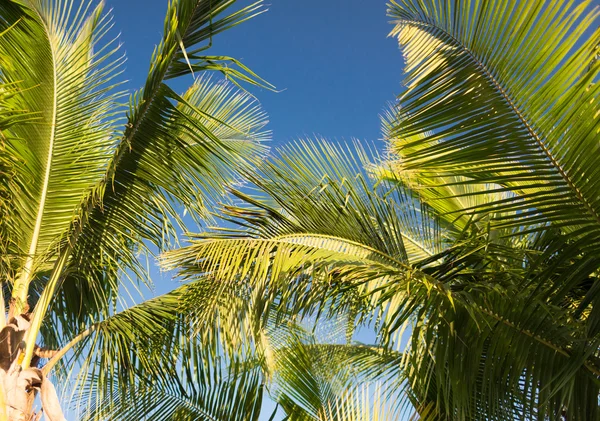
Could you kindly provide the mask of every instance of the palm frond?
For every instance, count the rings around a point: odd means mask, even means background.
[[[223,213],[230,222],[249,229],[251,235],[261,238],[275,238],[298,237],[302,234],[342,239],[349,243],[357,243],[371,248],[397,260],[415,262],[440,251],[445,240],[435,216],[406,190],[395,189],[385,184],[378,184],[365,168],[373,158],[370,151],[355,143],[356,152],[352,152],[349,147],[318,140],[314,141],[304,141],[280,150],[280,156],[265,163],[257,170],[247,175],[259,191],[256,199],[239,191],[232,191],[247,207],[226,207]]]
[[[0,39],[0,54],[3,58],[0,77],[4,83],[19,83],[19,90],[15,95],[19,108],[33,114],[36,118],[23,124],[13,125],[10,129],[11,136],[5,141],[14,149],[29,150],[23,157],[27,161],[14,176],[21,188],[15,191],[11,198],[15,216],[10,226],[4,228],[11,233],[12,243],[8,253],[12,256],[14,267],[18,268],[15,298],[26,301],[27,288],[36,270],[46,270],[52,262],[53,249],[69,229],[73,213],[84,194],[101,179],[108,163],[119,108],[117,102],[120,95],[115,89],[114,77],[118,75],[123,60],[115,55],[118,47],[103,39],[112,26],[110,18],[102,14],[102,3],[93,10],[91,1],[81,2],[77,8],[73,8],[73,1],[32,0],[20,2],[4,2],[0,10],[2,30],[11,27]]]
[[[289,335],[275,346],[275,372],[269,392],[291,419],[328,421],[334,419],[338,421],[354,421],[353,416],[357,416],[355,403],[358,396],[354,393],[358,389],[367,390],[374,378],[382,379],[381,372],[385,370],[397,360],[397,355],[381,348],[347,343],[334,344],[316,342],[314,335],[306,332],[296,330],[293,334]],[[383,414],[376,405],[369,405],[359,407],[365,421],[370,419],[366,414]],[[383,388],[379,388],[376,403],[382,403],[393,396],[385,393]]]
[[[174,108],[165,98],[162,107],[157,103],[156,111],[163,113],[171,109],[172,121],[155,122],[158,132],[143,138],[146,142],[144,151],[132,150],[115,176],[115,180],[105,193],[101,204],[90,212],[86,226],[82,230],[74,247],[72,259],[58,298],[53,303],[53,310],[70,333],[77,330],[93,317],[98,318],[110,311],[110,303],[119,293],[120,275],[128,271],[143,279],[147,279],[137,254],[145,249],[142,240],[160,249],[167,248],[175,237],[176,222],[183,226],[180,208],[173,207],[176,202],[198,218],[206,217],[211,199],[222,195],[224,186],[237,180],[238,171],[264,150],[263,141],[269,134],[263,130],[267,118],[250,95],[232,88],[228,83],[199,78]],[[83,305],[87,310],[83,314],[78,311]]]
[[[588,37],[584,34],[597,20],[598,10],[589,11],[590,2],[572,3],[546,1],[518,2],[499,0],[472,4],[468,1],[405,1],[391,2],[389,12],[396,25],[392,34],[398,37],[407,63],[406,92],[398,99],[401,109],[391,132],[395,150],[402,158],[402,168],[408,171],[416,169],[423,178],[464,177],[479,184],[493,184],[499,186],[496,192],[517,194],[512,200],[484,202],[477,210],[493,212],[500,225],[515,226],[552,222],[575,237],[584,236],[590,249],[597,246],[600,225],[598,195],[599,176],[594,158],[598,147],[597,97],[600,84],[594,84],[600,68],[596,63],[590,67],[600,36],[598,29]]]
[[[383,135],[387,142],[388,154],[385,161],[371,169],[376,177],[402,189],[408,189],[420,198],[422,202],[435,211],[438,216],[445,222],[444,228],[450,230],[455,236],[467,228],[475,226],[482,228],[486,223],[486,219],[493,205],[510,199],[511,194],[501,191],[500,186],[493,184],[480,182],[464,176],[446,176],[433,173],[425,168],[417,167],[408,170],[403,165],[403,158],[397,154],[402,149],[402,156],[408,153],[409,144],[413,145],[432,133],[417,133],[408,138],[395,138],[392,134],[401,112],[397,107],[392,107],[382,115]]]
[[[387,402],[383,395],[382,385],[377,384],[371,385],[365,384],[350,390],[343,400],[339,400],[328,405],[324,411],[321,421],[395,421],[401,419],[401,413],[394,408],[393,402]]]
[[[563,259],[550,265],[565,240],[563,236],[551,236],[551,242],[532,237],[520,243],[498,241],[493,229],[465,231],[445,244],[445,250],[413,264],[403,256],[393,255],[393,248],[379,246],[378,231],[402,223],[386,224],[399,213],[410,211],[409,207],[393,207],[403,202],[394,199],[390,208],[384,207],[390,192],[402,193],[403,189],[377,191],[356,187],[347,176],[331,176],[342,172],[350,160],[331,154],[315,162],[331,162],[332,169],[306,169],[301,151],[267,165],[251,179],[267,198],[261,202],[237,191],[236,195],[251,207],[226,207],[227,218],[248,230],[223,230],[201,234],[189,247],[166,254],[164,263],[170,268],[179,267],[184,278],[210,276],[247,282],[292,314],[308,316],[327,308],[333,310],[328,316],[358,308],[358,313],[375,322],[383,344],[389,344],[392,336],[409,324],[413,334],[405,360],[400,366],[408,382],[398,385],[408,389],[417,409],[432,416],[469,419],[482,411],[494,419],[508,419],[518,413],[553,415],[557,406],[573,407],[573,414],[589,416],[596,405],[586,397],[595,393],[598,370],[595,360],[596,338],[590,336],[584,320],[573,322],[571,310],[540,285],[544,268],[553,267],[550,279],[564,279],[576,264]],[[302,403],[284,406],[289,413],[305,413],[309,398]],[[336,209],[344,204],[346,211],[335,215],[337,224],[328,219],[327,209]],[[580,398],[572,394],[575,385],[585,392]],[[491,387],[499,381],[503,381],[501,391]],[[411,224],[422,224],[423,218],[413,218]],[[374,203],[375,213],[362,203]],[[297,198],[292,205],[284,197]],[[359,222],[360,213],[369,216]],[[355,180],[363,181],[358,171]]]
[[[144,419],[150,417],[157,419],[224,421],[258,421],[264,392],[260,371],[257,367],[249,368],[243,362],[229,361],[226,367],[212,363],[207,366],[206,357],[198,351],[194,367],[197,372],[192,384],[183,382],[191,379],[182,380],[171,377],[166,381],[161,381],[150,384],[143,382],[127,386],[127,395],[116,390],[111,397],[96,403],[87,410],[81,419],[88,421],[111,419],[118,420]]]
[[[415,278],[380,286],[383,291],[379,305],[388,308],[383,328],[389,332],[411,323],[410,348],[405,351],[407,358],[401,366],[407,375],[415,407],[433,411],[441,419],[479,419],[478,414],[485,413],[489,419],[513,419],[520,416],[528,418],[559,416],[562,408],[577,419],[596,419],[597,400],[588,397],[598,395],[597,381],[599,373],[597,362],[598,337],[590,337],[584,320],[574,320],[571,308],[563,302],[552,303],[543,288],[526,280],[536,272],[524,267],[543,267],[544,255],[521,251],[528,264],[519,263],[518,250],[505,250],[489,241],[486,246],[461,244],[448,253],[441,264],[422,269],[430,277],[426,283]],[[578,396],[573,395],[575,389],[583,393]],[[567,273],[573,268],[565,267]]]
[[[212,279],[201,279],[195,282],[184,285],[167,294],[146,301],[91,326],[79,335],[74,354],[64,363],[66,369],[75,364],[82,368],[76,380],[77,399],[81,410],[90,412],[91,419],[124,419],[146,408],[161,414],[170,411],[174,414],[206,410],[219,419],[245,419],[256,417],[249,410],[262,395],[260,353],[256,347],[260,345],[260,324],[251,308],[252,302],[250,291],[242,284],[234,282],[215,283]],[[240,399],[236,399],[237,406],[223,405],[230,393],[239,393]]]
[[[22,182],[17,175],[25,172],[24,164],[28,159],[27,157],[31,152],[26,145],[13,139],[9,141],[13,135],[10,131],[10,126],[35,119],[35,116],[19,108],[18,100],[15,100],[15,96],[19,91],[18,84],[1,84],[0,89],[0,213],[0,271],[6,279],[15,279],[17,268],[14,257],[10,250],[14,251],[13,226],[19,223],[18,204],[13,196],[24,189]]]

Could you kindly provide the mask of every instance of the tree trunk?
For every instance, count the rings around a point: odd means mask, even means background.
[[[25,347],[24,338],[30,326],[30,313],[26,312],[19,315],[10,317],[8,323],[0,332],[0,382],[5,402],[5,413],[8,421],[38,421],[44,412],[48,421],[66,421],[62,413],[54,387],[37,366],[41,353],[39,348],[28,369],[23,369],[22,362]],[[34,401],[39,392],[40,394],[43,411],[34,411]]]

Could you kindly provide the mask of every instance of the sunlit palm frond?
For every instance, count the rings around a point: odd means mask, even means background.
[[[182,224],[182,207],[194,213],[196,218],[205,215],[212,199],[222,194],[224,186],[236,180],[238,172],[265,149],[262,142],[268,134],[263,129],[266,120],[264,114],[252,98],[223,82],[214,82],[207,78],[200,78],[183,97],[177,108],[172,108],[174,121],[163,122],[159,135],[145,138],[148,142],[144,153],[133,150],[107,191],[100,206],[92,210],[87,223],[78,237],[69,268],[58,299],[54,301],[54,311],[71,332],[77,329],[96,312],[96,318],[110,311],[110,304],[119,292],[120,276],[128,271],[145,280],[144,270],[138,256],[146,245],[166,249],[174,238],[177,220]],[[81,306],[86,306],[86,313],[77,312]]]
[[[399,150],[403,156],[415,152],[411,148],[417,150],[424,147],[420,142],[432,133],[417,133],[407,138],[397,138],[393,136],[394,129],[402,112],[397,107],[393,107],[382,115],[383,135],[387,142],[388,154],[386,161],[372,168],[375,176],[401,188],[408,189],[418,196],[421,201],[436,212],[439,217],[446,222],[445,228],[451,230],[456,235],[468,227],[477,226],[481,228],[486,225],[486,217],[490,212],[495,204],[500,204],[511,199],[511,193],[502,191],[500,186],[494,184],[479,182],[469,177],[452,175],[443,175],[418,166],[408,169],[403,166],[403,158],[397,154]]]
[[[155,375],[157,366],[132,363],[142,357],[140,349],[129,348],[132,330],[117,322],[129,313],[113,315],[126,306],[118,295],[126,291],[128,277],[148,280],[138,253],[161,251],[176,241],[176,231],[183,226],[183,211],[193,211],[196,218],[207,217],[209,204],[224,193],[224,185],[236,181],[240,171],[264,151],[266,117],[252,96],[232,88],[228,82],[215,83],[201,76],[182,97],[164,83],[166,79],[195,72],[219,71],[229,78],[259,83],[251,72],[235,60],[224,57],[203,56],[199,53],[211,45],[213,36],[261,12],[261,2],[223,16],[223,12],[235,3],[231,0],[217,1],[176,0],[169,4],[164,37],[155,52],[145,87],[131,98],[127,124],[119,139],[115,134],[115,118],[122,109],[117,106],[112,79],[118,75],[121,58],[112,59],[115,47],[101,39],[110,29],[110,20],[102,15],[102,3],[94,10],[91,2],[28,0],[1,3],[2,29],[8,29],[0,40],[2,87],[11,87],[21,79],[15,103],[35,117],[24,124],[6,125],[11,135],[3,138],[2,149],[20,152],[19,160],[31,159],[13,177],[23,189],[13,194],[16,224],[1,227],[11,233],[2,239],[11,249],[4,255],[14,259],[5,266],[15,267],[16,279],[9,279],[10,270],[2,278],[14,282],[10,314],[28,313],[28,304],[35,305],[32,313],[24,315],[31,321],[23,342],[26,346],[19,362],[25,369],[39,361],[34,355],[37,341],[58,348],[87,327],[96,333],[93,344],[85,342],[91,352],[99,344],[115,350],[99,356],[93,351],[85,368],[98,369],[97,362],[110,372],[117,365],[131,376],[144,368]],[[151,337],[171,326],[165,346],[180,340],[190,354],[194,341],[186,337],[172,318],[173,311],[138,313],[139,322],[157,322],[145,344],[156,356],[155,362],[169,357]],[[222,332],[229,347],[240,343],[235,324]],[[104,331],[107,341],[115,340],[113,346],[100,340],[99,329],[112,324],[117,326],[113,337]],[[114,385],[101,375],[98,391]]]
[[[22,187],[11,196],[15,217],[10,227],[12,242],[9,252],[18,270],[15,298],[25,301],[28,286],[36,270],[50,267],[48,259],[54,252],[53,248],[68,230],[74,210],[86,192],[101,179],[109,160],[117,118],[119,93],[115,91],[113,78],[119,73],[122,59],[115,55],[118,47],[104,37],[111,27],[111,19],[102,13],[102,3],[94,9],[89,1],[78,3],[75,9],[71,0],[58,1],[35,0],[19,2],[4,2],[0,9],[2,29],[13,26],[0,39],[0,50],[3,60],[0,71],[0,78],[6,83],[18,83],[19,89],[15,98],[20,108],[34,114],[37,119],[10,127],[12,137],[5,141],[15,149],[27,149],[26,163],[15,176]]]
[[[17,175],[22,174],[26,171],[23,167],[28,160],[27,156],[31,153],[25,144],[10,138],[14,136],[10,131],[10,127],[16,124],[22,124],[36,117],[19,107],[18,101],[15,97],[19,91],[18,84],[2,84],[0,88],[0,212],[0,252],[1,266],[0,271],[6,279],[14,279],[18,266],[15,262],[15,256],[10,252],[14,250],[15,240],[13,226],[19,224],[18,201],[14,200],[14,196],[24,189],[22,182]],[[12,29],[8,28],[6,32]]]
[[[382,385],[376,383],[373,385],[365,384],[351,389],[344,398],[328,405],[323,412],[320,421],[397,421],[403,419],[401,411],[396,409],[395,402],[386,400],[383,394]]]
[[[415,313],[420,323],[413,341],[415,358],[409,366],[424,367],[413,374],[414,383],[435,385],[423,394],[426,410],[448,419],[477,417],[481,412],[491,419],[509,419],[526,414],[531,417],[559,417],[564,411],[569,418],[597,419],[597,330],[597,315],[589,312],[597,298],[597,260],[593,257],[598,244],[598,187],[600,179],[594,156],[598,146],[597,78],[599,70],[595,58],[600,32],[591,28],[599,11],[589,11],[590,2],[522,2],[499,1],[477,2],[405,1],[393,2],[389,9],[396,25],[392,35],[398,36],[407,64],[406,88],[388,131],[395,168],[389,173],[408,185],[445,219],[461,227],[474,223],[489,238],[482,244],[468,236],[445,256],[446,262],[427,272],[450,287],[451,295],[431,296],[431,291],[423,292],[426,304]],[[398,312],[400,323],[415,315],[414,310]],[[498,241],[499,236],[520,236],[513,242]],[[465,319],[453,319],[463,311]],[[463,382],[452,384],[459,376]]]
[[[446,2],[434,0],[422,2],[408,0],[391,3],[389,12],[396,25],[392,34],[400,39],[407,65],[406,91],[399,99],[401,109],[391,134],[397,140],[395,151],[401,155],[403,169],[416,169],[426,177],[465,177],[479,183],[490,183],[503,187],[496,192],[512,192],[518,196],[512,200],[491,202],[479,210],[507,213],[494,215],[507,226],[552,222],[574,236],[585,236],[587,248],[594,249],[598,243],[600,228],[598,189],[600,178],[595,160],[598,144],[597,100],[600,85],[594,83],[600,69],[597,63],[590,67],[600,36],[600,31],[585,32],[597,21],[598,11],[589,9],[590,1],[580,3],[545,1],[515,2],[502,0],[474,3],[467,1]]]
[[[189,278],[212,275],[225,279],[234,278],[268,292],[279,303],[294,303],[287,307],[293,314],[312,314],[343,296],[336,311],[348,310],[350,299],[375,321],[383,344],[389,344],[392,336],[409,324],[413,336],[405,360],[398,364],[406,376],[407,387],[418,410],[431,415],[468,419],[484,412],[494,419],[509,419],[518,413],[551,415],[557,406],[573,407],[572,413],[589,416],[596,407],[587,397],[597,392],[596,339],[590,336],[584,322],[566,322],[573,316],[562,302],[554,302],[539,282],[541,269],[548,268],[564,240],[560,235],[548,241],[532,238],[520,243],[498,241],[495,230],[484,229],[466,232],[446,243],[444,250],[412,265],[409,260],[389,254],[390,248],[378,248],[378,236],[370,239],[364,226],[376,231],[390,225],[377,225],[371,221],[387,221],[386,217],[363,218],[362,225],[358,221],[359,210],[368,215],[379,215],[353,198],[356,191],[364,192],[342,177],[349,194],[318,194],[335,184],[335,169],[314,171],[320,175],[306,180],[329,180],[315,191],[291,179],[292,167],[303,180],[302,166],[288,157],[259,170],[272,175],[264,180],[254,174],[252,181],[268,199],[264,203],[238,192],[238,197],[253,206],[226,209],[227,218],[249,229],[246,239],[242,231],[226,230],[203,234],[188,247],[165,255],[165,263],[171,268],[180,267],[181,274]],[[346,229],[343,221],[337,225],[319,220],[319,214],[327,221],[327,209],[335,209],[340,202],[346,204],[347,214],[341,212],[338,221],[351,220],[357,233]],[[554,264],[550,279],[564,279],[576,264],[561,260],[562,265]],[[316,205],[288,204],[283,198],[293,194],[306,202],[317,201]],[[390,197],[374,191],[369,203],[383,204]],[[285,410],[306,412],[302,405],[290,404]],[[579,397],[572,393],[576,384],[584,393]],[[392,210],[380,214],[400,219]],[[413,218],[412,224],[422,224],[423,219]],[[410,208],[399,208],[397,213],[410,212]],[[489,386],[503,382],[500,390]],[[340,237],[332,235],[338,225]],[[293,192],[286,195],[273,192]]]
[[[356,143],[357,151],[352,153],[348,147],[317,140],[302,142],[280,150],[281,156],[272,159],[248,176],[259,191],[256,199],[238,191],[233,192],[247,207],[227,207],[224,213],[229,220],[243,227],[248,227],[253,235],[263,238],[275,238],[298,237],[304,233],[317,236],[336,238],[366,246],[398,260],[414,262],[441,251],[445,240],[435,216],[407,191],[376,182],[365,168],[370,162],[372,153]]]

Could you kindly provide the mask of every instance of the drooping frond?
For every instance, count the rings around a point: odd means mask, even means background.
[[[384,184],[377,184],[365,167],[370,163],[369,152],[356,143],[357,151],[352,153],[349,148],[322,141],[306,141],[281,149],[280,156],[267,162],[255,172],[247,175],[260,191],[258,201],[243,193],[234,191],[239,198],[250,205],[249,209],[229,207],[224,211],[234,223],[249,227],[254,235],[263,238],[283,238],[305,234],[342,239],[369,247],[398,260],[414,262],[434,254],[441,250],[444,239],[436,218],[406,191],[392,188]]]
[[[242,230],[217,230],[201,234],[187,247],[166,253],[163,259],[164,268],[175,269],[186,279],[209,276],[219,279],[239,279],[267,295],[265,300],[277,303],[292,312],[299,311],[304,315],[348,311],[360,319],[372,317],[370,311],[364,312],[365,305],[377,298],[361,298],[357,291],[375,289],[381,280],[390,276],[400,276],[411,271],[411,265],[436,254],[445,240],[435,219],[415,200],[401,190],[375,185],[358,159],[343,148],[323,142],[284,149],[281,158],[266,163],[256,171],[249,174],[250,179],[267,199],[260,201],[238,191],[233,192],[246,206],[228,206],[225,210],[225,219],[249,229],[246,239]]]
[[[415,407],[436,413],[440,419],[480,419],[478,414],[486,414],[487,419],[510,420],[522,414],[527,419],[545,416],[554,417],[564,408],[576,419],[596,419],[597,401],[589,396],[598,396],[598,338],[585,328],[585,319],[574,320],[572,310],[565,302],[551,303],[537,283],[530,283],[533,268],[544,267],[545,256],[534,249],[521,250],[499,246],[490,238],[459,243],[442,258],[440,264],[422,269],[428,277],[420,280],[416,278],[380,286],[383,292],[380,305],[387,308],[384,330],[397,330],[409,322],[411,326],[411,338],[402,367],[407,376]],[[562,268],[567,274],[575,265]]]
[[[205,410],[220,419],[254,419],[250,410],[262,396],[260,374],[261,368],[256,339],[260,338],[259,324],[255,321],[250,292],[244,285],[234,282],[215,283],[212,279],[202,279],[177,288],[173,291],[130,308],[91,326],[79,336],[71,363],[77,362],[83,368],[76,382],[79,388],[78,403],[83,411],[91,412],[90,419],[123,419],[149,409],[153,414],[197,412]],[[230,393],[238,393],[240,398],[230,406],[223,405]],[[247,410],[249,418],[241,417]]]
[[[150,384],[143,381],[127,387],[127,395],[117,391],[109,398],[94,404],[81,419],[88,421],[111,419],[120,420],[144,419],[150,417],[157,419],[226,421],[255,421],[259,419],[264,392],[259,368],[255,365],[250,366],[238,361],[227,361],[227,364],[207,358],[198,348],[194,360],[195,377],[182,379],[173,376]],[[192,364],[191,360],[185,363]]]
[[[270,395],[281,407],[290,419],[326,421],[354,421],[358,415],[356,390],[361,389],[367,392],[374,378],[382,380],[381,370],[386,368],[396,360],[397,355],[381,348],[348,343],[332,344],[316,342],[314,336],[306,332],[298,331],[286,337],[286,341],[278,344],[274,351],[275,373],[270,390]],[[360,405],[360,413],[367,418],[357,418],[366,421],[370,419],[367,414],[383,414],[384,407],[377,407],[391,396],[380,387],[374,402],[362,402],[367,406]]]
[[[571,419],[597,419],[597,382],[598,316],[594,309],[598,300],[597,256],[599,226],[597,192],[600,182],[595,156],[598,148],[598,66],[595,58],[600,32],[592,28],[599,10],[588,11],[591,2],[507,1],[472,2],[412,1],[392,2],[390,12],[407,64],[406,87],[387,129],[393,169],[384,175],[410,187],[443,218],[460,228],[476,228],[478,235],[464,233],[463,239],[440,257],[441,264],[423,270],[450,288],[451,294],[432,295],[429,289],[422,291],[423,306],[399,307],[397,326],[417,316],[409,365],[421,406],[435,419],[477,419],[482,412],[490,419],[512,419],[520,416],[557,418],[564,412]]]

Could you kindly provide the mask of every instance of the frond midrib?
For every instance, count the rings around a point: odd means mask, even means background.
[[[479,306],[479,310],[484,314],[500,323],[501,323],[517,332],[530,338],[563,356],[567,358],[572,358],[573,354],[571,350],[555,344],[550,340],[528,330],[520,327],[509,319],[504,318],[500,315],[494,312]],[[583,365],[589,372],[596,376],[600,376],[600,369],[595,366],[590,360],[589,358],[585,358]]]
[[[399,24],[403,23],[423,28],[434,29],[442,32],[459,48],[468,55],[473,62],[482,72],[484,76],[495,88],[518,118],[523,126],[535,141],[551,164],[558,172],[569,188],[574,192],[576,197],[584,206],[588,212],[596,221],[600,226],[600,215],[586,199],[561,165],[544,143],[541,136],[535,131],[532,124],[527,118],[524,112],[522,112],[510,96],[500,81],[497,80],[487,67],[484,62],[480,60],[459,40],[445,29],[430,22],[406,19],[399,19],[395,21]]]
[[[38,243],[42,225],[46,199],[48,193],[48,189],[51,171],[54,146],[56,134],[57,109],[58,105],[57,96],[58,92],[57,87],[57,64],[55,47],[51,39],[46,22],[35,6],[30,4],[30,9],[34,11],[42,27],[48,43],[52,57],[53,81],[53,104],[49,144],[45,171],[35,224],[30,243],[29,249],[20,279],[16,283],[13,296],[17,294],[24,303],[28,293],[28,285],[33,275],[32,270],[37,251]]]
[[[145,119],[150,108],[157,96],[164,79],[177,53],[181,49],[178,46],[169,57],[167,62],[164,66],[164,70],[158,74],[160,82],[156,88],[152,91],[150,96],[142,108],[136,122],[129,129],[129,133],[126,133],[120,141],[114,156],[114,164],[110,165],[104,178],[101,184],[107,184],[115,175],[117,171],[118,165],[122,158],[129,149],[131,140],[135,135]],[[186,32],[193,16],[192,12],[189,19],[185,24]],[[197,0],[194,10],[195,10],[199,7],[202,0]]]
[[[274,237],[270,239],[279,242],[287,242],[286,239],[290,239],[302,237],[312,237],[339,241],[347,243],[353,246],[361,248],[376,254],[403,269],[410,269],[409,265],[400,261],[386,253],[372,247],[356,241],[351,240],[341,237],[322,234],[308,233],[297,233],[293,234],[287,234]],[[347,253],[343,253],[346,254],[351,254]]]
[[[435,253],[424,245],[425,244],[421,243],[415,239],[404,232],[399,233],[401,234],[402,238],[407,240],[412,244],[418,248],[430,257],[434,255]]]

